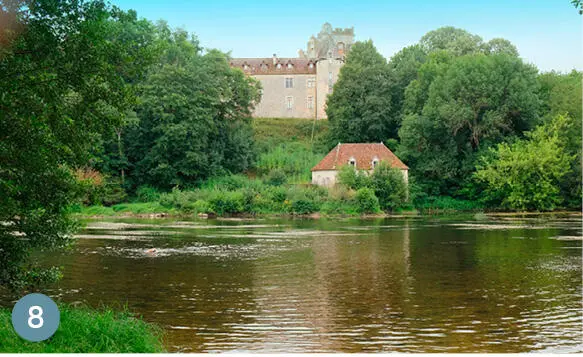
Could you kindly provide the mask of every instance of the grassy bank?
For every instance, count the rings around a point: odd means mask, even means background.
[[[14,331],[11,324],[11,312],[7,309],[0,309],[0,353],[152,353],[165,351],[161,339],[162,334],[160,329],[137,318],[126,312],[119,313],[111,310],[97,311],[81,308],[76,308],[65,306],[60,306],[61,320],[59,328],[51,338],[45,341],[35,343],[26,341],[18,336]]]

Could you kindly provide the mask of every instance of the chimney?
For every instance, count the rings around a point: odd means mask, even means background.
[[[278,59],[276,54],[274,52],[273,57],[273,65],[275,66],[277,63]]]

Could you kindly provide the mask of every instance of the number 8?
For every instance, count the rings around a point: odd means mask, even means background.
[[[43,317],[42,319],[43,310],[41,306],[31,306],[29,309],[29,314],[28,323],[29,327],[33,328],[34,329],[40,328],[43,326],[44,322]],[[36,324],[33,323],[33,320],[37,320],[40,321]],[[32,313],[36,310],[37,314]]]

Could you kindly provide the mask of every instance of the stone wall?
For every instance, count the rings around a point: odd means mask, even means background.
[[[293,118],[304,118],[313,119],[316,112],[316,76],[311,74],[283,74],[279,75],[255,75],[254,77],[260,81],[263,88],[262,97],[253,114],[254,117]],[[286,79],[290,77],[293,81],[293,88],[286,88]],[[292,98],[292,103],[291,108],[288,107],[288,98]],[[311,97],[312,104],[310,109],[308,103]],[[307,86],[311,79],[312,87]]]

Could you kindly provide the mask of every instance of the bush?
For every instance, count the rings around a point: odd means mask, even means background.
[[[359,213],[376,213],[380,211],[379,199],[375,195],[373,190],[369,188],[361,188],[356,192],[355,200],[357,205],[357,209]]]
[[[370,185],[379,201],[380,207],[384,210],[394,210],[403,206],[407,200],[407,185],[400,169],[392,168],[387,164],[382,161],[374,170],[370,178],[371,183]]]
[[[269,172],[269,173],[264,180],[265,183],[269,185],[276,186],[280,186],[286,183],[287,181],[287,177],[285,173],[282,169],[274,169]]]
[[[244,212],[245,204],[245,197],[243,193],[239,191],[215,191],[211,196],[209,200],[210,209],[214,212],[219,215],[240,213]]]
[[[138,188],[136,192],[137,197],[140,202],[149,202],[158,201],[160,198],[160,192],[155,188],[151,186],[147,185],[143,185]]]
[[[364,187],[369,187],[371,183],[369,178],[367,174],[358,170],[351,166],[347,165],[342,165],[338,173],[338,178],[339,182],[347,187],[352,189],[357,190]]]
[[[432,213],[441,211],[445,213],[446,212],[461,211],[480,211],[484,209],[483,205],[479,202],[453,198],[448,196],[431,196],[424,199],[415,205],[418,209]]]
[[[307,198],[302,198],[291,202],[291,213],[296,214],[308,214],[316,212],[319,210],[319,205],[314,201],[306,197]]]

